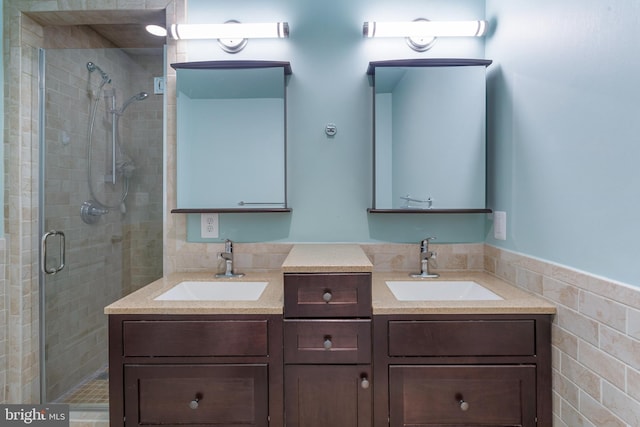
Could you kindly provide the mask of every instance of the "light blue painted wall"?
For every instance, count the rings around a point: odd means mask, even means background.
[[[487,41],[485,54],[495,62],[489,70],[489,133],[490,206],[508,213],[508,237],[506,241],[486,240],[491,244],[579,269],[640,287],[640,138],[640,56],[638,52],[640,4],[637,0],[487,0],[487,19],[497,19],[496,31]]]
[[[439,242],[481,242],[485,240],[487,227],[486,215],[368,215],[366,209],[370,207],[372,191],[372,96],[366,73],[369,61],[377,60],[434,57],[457,57],[484,58],[484,41],[480,39],[440,39],[430,51],[418,54],[408,48],[403,39],[367,40],[362,38],[362,23],[369,20],[412,20],[418,17],[446,20],[483,18],[485,11],[483,0],[247,0],[240,2],[216,0],[189,0],[188,21],[192,23],[219,23],[234,19],[245,22],[288,21],[292,30],[288,40],[251,40],[243,52],[232,55],[223,52],[212,41],[190,41],[187,48],[189,60],[256,59],[291,61],[293,72],[288,87],[288,198],[292,214],[225,214],[220,216],[220,237],[242,242],[267,241],[312,242],[362,242],[375,241],[416,242],[429,235],[437,236]],[[199,216],[191,215],[188,221],[189,241],[199,241]],[[339,131],[335,137],[327,137],[324,132],[326,123],[335,123]]]

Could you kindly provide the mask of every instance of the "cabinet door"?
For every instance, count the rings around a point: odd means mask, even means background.
[[[285,367],[285,427],[372,427],[372,401],[370,383],[370,365],[290,365]]]
[[[417,366],[389,366],[390,427],[410,426],[414,427],[451,425],[460,426],[513,426],[536,427],[536,399],[535,366]]]
[[[125,390],[125,427],[168,425],[258,427],[268,427],[268,378],[266,365],[127,365],[124,370]]]

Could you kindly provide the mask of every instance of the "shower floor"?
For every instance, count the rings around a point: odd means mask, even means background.
[[[77,406],[97,406],[108,405],[108,368],[104,368],[93,376],[85,380],[59,398],[56,402]]]

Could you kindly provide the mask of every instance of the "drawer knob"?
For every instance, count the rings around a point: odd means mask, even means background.
[[[329,350],[331,349],[333,344],[332,345],[331,337],[327,336],[328,337],[325,337],[323,345],[325,350]]]
[[[332,296],[331,292],[327,290],[323,295],[323,300],[327,303],[331,302]]]
[[[189,403],[189,406],[190,408],[195,410],[196,409],[199,407],[199,400],[197,397]]]
[[[460,408],[462,411],[467,411],[469,408],[469,403],[463,400],[459,400]]]
[[[361,378],[361,384],[360,384],[362,389],[367,389],[370,387],[370,383],[366,375],[363,375]]]

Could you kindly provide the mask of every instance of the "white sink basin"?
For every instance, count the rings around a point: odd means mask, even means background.
[[[183,281],[154,299],[156,300],[175,301],[254,301],[259,299],[268,282],[213,281]]]
[[[402,301],[467,301],[490,300],[503,300],[503,298],[479,284],[472,281],[421,281],[416,280],[412,281],[386,281],[387,285],[397,300]]]

